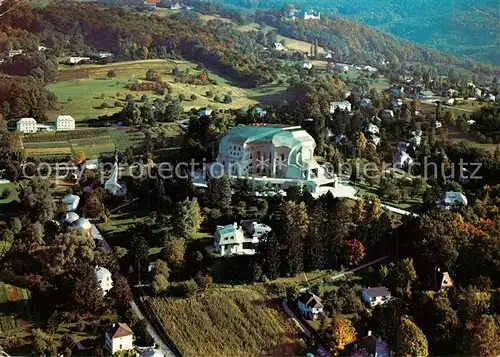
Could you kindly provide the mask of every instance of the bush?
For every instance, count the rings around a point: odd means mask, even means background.
[[[0,199],[6,199],[10,196],[11,192],[11,189],[7,188],[8,189],[0,190]]]
[[[114,104],[115,107],[121,107],[124,105],[119,101],[115,101]]]
[[[232,103],[232,99],[231,95],[227,94],[228,95],[225,95],[224,99],[224,103],[228,104]]]
[[[73,100],[73,98],[69,97],[68,99],[67,97],[67,102],[72,102]]]
[[[214,94],[211,90],[207,90],[209,91],[206,91],[205,95],[207,96],[205,97],[212,98]]]
[[[106,106],[108,106],[106,102],[102,102],[104,103],[101,103],[100,108],[103,109],[108,107]]]
[[[173,98],[171,94],[167,94],[165,97],[165,101],[170,102],[174,99]]]
[[[111,70],[109,72],[108,70],[107,77],[109,78],[116,77],[116,75],[115,71]]]
[[[134,100],[134,96],[130,94],[127,94],[125,98],[126,101],[130,101]]]
[[[219,95],[215,95],[213,99],[215,102],[221,102],[221,97]]]
[[[195,94],[192,94],[190,97],[191,100],[194,101],[198,98],[197,97]]]
[[[193,279],[185,281],[172,286],[172,292],[175,296],[180,297],[190,297],[194,295],[195,295],[198,290],[198,286],[196,282]]]
[[[176,68],[173,68],[171,73],[173,74],[171,75],[179,75],[181,72],[179,68],[180,67],[175,67]]]
[[[185,101],[186,100],[186,96],[185,95],[181,93],[179,96],[179,100],[181,101]]]

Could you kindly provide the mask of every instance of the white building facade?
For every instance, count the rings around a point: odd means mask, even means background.
[[[343,111],[351,112],[352,108],[351,107],[351,103],[348,101],[342,101],[338,102],[331,102],[330,105],[330,113],[333,114],[337,109]]]
[[[33,118],[21,118],[21,119],[17,121],[16,126],[18,132],[25,133],[33,133],[37,132],[37,123],[35,119]]]
[[[226,174],[235,177],[249,177],[258,181],[265,181],[276,188],[285,189],[291,186],[302,185],[314,193],[318,187],[330,183],[335,183],[336,179],[320,166],[314,158],[314,152],[316,144],[313,138],[303,129],[299,126],[265,125],[248,126],[242,125],[230,129],[219,141],[219,151],[217,163],[213,164],[210,170],[214,173],[215,166]]]
[[[264,224],[258,223],[253,220],[241,220],[239,227],[237,223],[224,226],[217,226],[214,236],[214,252],[218,253],[222,256],[237,255],[255,255],[255,245],[259,242],[259,238],[265,234],[271,232],[271,228]]]
[[[66,115],[60,115],[56,120],[56,130],[59,131],[64,131],[75,130],[75,120],[72,116]]]
[[[95,270],[96,277],[101,288],[103,292],[103,295],[107,295],[108,291],[112,289],[113,285],[112,275],[110,271],[107,269],[103,267],[96,267]]]
[[[125,351],[134,349],[133,340],[133,332],[127,324],[123,323],[115,323],[111,329],[105,333],[105,346],[106,350],[110,352],[111,356],[120,351]]]

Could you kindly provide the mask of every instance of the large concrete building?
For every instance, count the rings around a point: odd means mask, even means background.
[[[316,144],[312,136],[299,126],[262,124],[253,126],[240,125],[229,130],[219,141],[219,151],[217,162],[211,166],[211,174],[220,175],[221,171],[234,177],[247,177],[264,181],[271,184],[276,188],[285,189],[291,186],[302,185],[310,191],[315,193],[319,186],[336,183],[336,177],[318,164],[314,157],[314,152]]]
[[[58,131],[62,131],[75,130],[75,120],[72,116],[66,115],[60,115],[56,120],[56,130]]]
[[[75,119],[68,115],[61,115],[57,118],[55,123],[53,122],[48,123],[40,124],[33,118],[22,118],[16,122],[16,128],[18,132],[27,133],[35,133],[39,131],[51,131],[55,130],[58,131],[62,131],[75,130]]]
[[[27,133],[34,133],[38,131],[36,119],[32,118],[21,118],[21,119],[17,121],[16,126],[18,132]]]

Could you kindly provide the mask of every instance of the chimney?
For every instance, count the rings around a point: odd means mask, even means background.
[[[372,331],[370,329],[367,334],[367,336],[371,336],[372,335]]]
[[[233,225],[236,230],[238,227],[238,226],[237,222],[234,222]]]

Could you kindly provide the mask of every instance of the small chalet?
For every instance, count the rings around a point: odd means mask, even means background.
[[[324,307],[320,298],[314,294],[308,291],[301,293],[297,299],[297,306],[301,313],[307,318],[312,320],[316,319],[319,315],[323,313],[323,307]]]
[[[448,272],[444,272],[440,273],[441,278],[441,282],[439,290],[442,291],[444,291],[452,287],[453,285],[452,279],[450,277]]]
[[[391,300],[391,293],[387,288],[382,286],[383,287],[371,287],[363,288],[362,293],[362,298],[365,304],[372,308],[378,305],[383,305]]]
[[[460,192],[456,192],[451,191],[444,193],[440,198],[439,208],[443,210],[450,210],[456,207],[461,206],[467,206],[468,202],[468,201],[465,195]]]
[[[133,340],[133,332],[130,328],[126,323],[115,323],[110,330],[105,333],[105,348],[113,355],[120,351],[125,351],[134,349]]]

